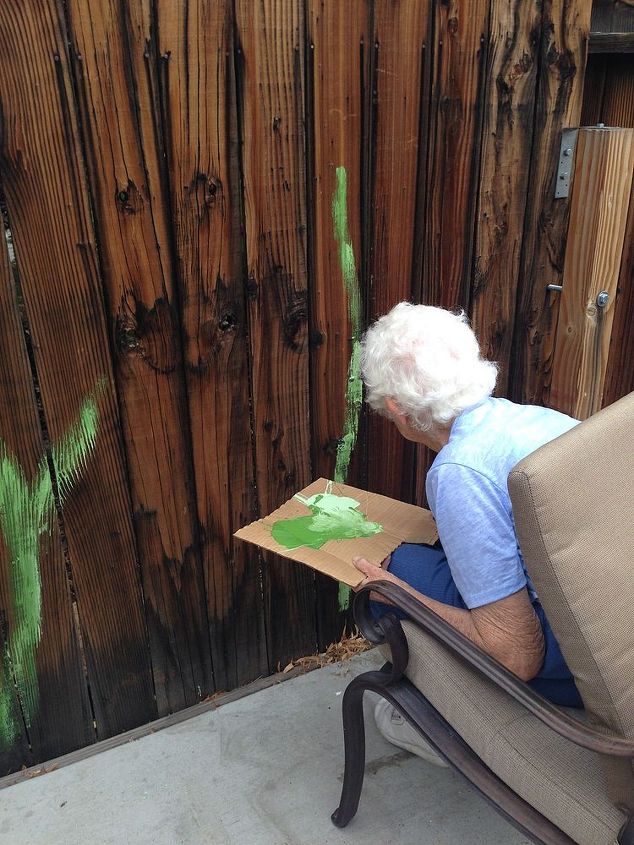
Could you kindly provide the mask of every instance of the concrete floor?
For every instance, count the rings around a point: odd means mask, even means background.
[[[337,830],[328,818],[338,802],[342,772],[341,693],[353,675],[381,665],[380,655],[370,651],[345,662],[300,676],[128,743],[0,791],[0,845],[320,845],[449,845],[520,845],[528,843],[453,774],[388,745],[378,734],[371,718],[368,724],[367,772],[359,813],[346,830]],[[369,711],[375,699],[367,695]]]

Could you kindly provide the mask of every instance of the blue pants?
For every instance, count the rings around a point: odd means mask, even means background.
[[[433,547],[424,545],[402,544],[392,555],[388,570],[422,594],[445,604],[464,609],[466,606],[453,580],[445,554],[439,544]],[[545,657],[541,672],[528,684],[542,695],[558,705],[573,707],[584,707],[572,677],[540,604],[536,599],[532,605],[542,625],[545,643]],[[384,604],[373,602],[373,609],[377,617],[390,611],[403,618],[406,614]]]

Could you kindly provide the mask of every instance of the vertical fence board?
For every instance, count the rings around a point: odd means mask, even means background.
[[[306,262],[305,128],[304,99],[304,8],[301,0],[236,0],[236,12],[241,51],[241,96],[242,159],[248,270],[249,310],[258,496],[263,514],[270,511],[307,483],[310,477],[310,454],[307,267]],[[270,605],[267,619],[271,667],[316,648],[314,578],[309,570],[268,556],[266,588]],[[279,617],[281,607],[286,608],[286,618]]]
[[[105,737],[144,722],[156,716],[139,577],[130,513],[130,504],[120,440],[120,430],[86,188],[66,50],[66,35],[57,4],[29,1],[0,10],[0,94],[5,127],[0,154],[7,203],[40,382],[42,402],[54,451],[58,449],[57,467],[64,500],[63,515],[99,737]]]
[[[521,250],[534,116],[533,112],[541,19],[541,8],[539,2],[518,2],[514,0],[491,0],[490,31],[484,95],[484,121],[475,244],[475,270],[472,284],[470,313],[484,355],[499,363],[498,392],[505,396],[514,323],[516,289]]]
[[[24,731],[19,705],[0,663],[0,711],[13,699],[14,709],[10,714],[21,735],[7,745],[7,722],[0,718],[0,777],[23,765],[45,760],[95,741],[92,718],[73,619],[71,601],[57,521],[50,511],[47,529],[35,542],[41,594],[41,624],[35,652],[36,678],[29,679],[14,648],[9,650],[13,666],[29,687],[26,697],[37,702],[33,708],[21,702],[28,717],[27,735]],[[0,484],[7,484],[7,489],[0,492],[5,519],[18,519],[22,536],[9,538],[0,534],[0,642],[4,656],[3,636],[19,635],[28,623],[24,608],[34,596],[27,568],[29,563],[27,530],[36,528],[29,519],[34,513],[10,486],[6,462],[14,465],[33,494],[39,469],[48,473],[28,355],[13,288],[3,228],[0,228],[0,462],[5,463]],[[22,544],[20,549],[15,547],[16,540]]]
[[[489,7],[489,0],[480,0],[475,4],[454,0],[446,2],[437,1],[434,8],[434,65],[432,81],[427,178],[426,209],[425,245],[421,291],[423,303],[449,308],[468,307],[472,263],[476,188],[479,164],[484,74]]]
[[[550,398],[552,406],[577,418],[584,419],[601,408],[614,310],[634,168],[634,129],[581,129],[578,137],[560,312],[555,343]],[[600,291],[607,291],[609,298],[606,307],[599,307],[595,299]]]
[[[532,147],[522,253],[520,264],[514,334],[512,348],[512,370],[509,374],[509,395],[516,401],[547,405],[559,298],[546,291],[547,284],[561,284],[569,206],[569,199],[555,199],[556,174],[562,128],[579,125],[581,110],[584,70],[592,0],[570,3],[565,0],[547,0],[543,6],[537,89],[535,101],[534,143]]]
[[[371,195],[372,210],[372,247],[370,267],[370,317],[375,320],[400,301],[413,299],[413,261],[416,248],[414,222],[417,181],[421,94],[423,79],[423,47],[427,41],[431,22],[430,5],[413,0],[404,0],[397,4],[377,2],[374,23],[374,37],[378,52],[375,78],[377,110],[376,124],[375,177]],[[406,501],[412,501],[414,486],[415,445],[403,439],[392,423],[376,415],[371,415],[368,427],[368,489]]]
[[[233,531],[255,518],[254,477],[249,410],[249,385],[245,303],[240,245],[239,185],[231,3],[196,0],[175,4],[169,0],[157,0],[157,19],[168,163],[182,309],[182,319],[198,515],[201,524],[215,684],[218,689],[232,688],[267,672],[264,616],[257,552],[233,540]]]
[[[196,546],[195,515],[179,330],[168,229],[155,127],[161,124],[146,79],[150,19],[137,1],[127,7],[110,0],[95,7],[86,0],[70,0],[68,7],[76,50],[83,60],[76,62],[83,122],[87,136],[89,175],[95,199],[96,223],[107,297],[125,446],[127,450],[135,525],[146,600],[146,612],[159,715],[178,710],[213,692],[208,623],[200,549]]]
[[[634,389],[634,332],[631,328],[634,324],[634,188],[631,197],[624,241],[624,247],[614,309],[614,316],[603,400],[604,405],[610,404]],[[630,56],[611,56],[606,75],[606,84],[600,119],[608,126],[634,127],[634,63]]]
[[[334,234],[332,204],[337,182],[336,168],[345,167],[347,180],[348,228],[358,270],[361,256],[361,189],[362,155],[360,140],[362,133],[364,70],[363,52],[368,41],[368,3],[362,0],[334,4],[325,0],[309,0],[307,25],[310,43],[307,58],[312,89],[306,93],[312,119],[308,127],[307,163],[312,169],[309,196],[312,200],[308,210],[312,249],[310,288],[311,382],[310,406],[313,467],[314,477],[333,478],[338,443],[343,433],[346,415],[346,394],[352,329],[348,313],[348,299],[343,281],[339,250]],[[318,635],[320,650],[340,636],[346,618],[338,609],[336,582],[318,574],[316,578]],[[349,483],[359,484],[359,443],[353,455],[348,476]]]

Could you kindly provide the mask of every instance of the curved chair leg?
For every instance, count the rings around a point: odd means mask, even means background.
[[[345,758],[345,766],[342,792],[339,806],[330,817],[337,827],[345,827],[354,816],[357,811],[364,779],[365,761],[365,733],[363,707],[363,698],[366,687],[362,683],[363,674],[349,684],[344,694],[342,704]]]

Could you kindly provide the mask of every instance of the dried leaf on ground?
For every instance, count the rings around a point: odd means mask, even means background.
[[[298,668],[308,671],[349,659],[354,656],[367,650],[373,646],[356,630],[351,635],[347,635],[345,631],[340,641],[331,644],[323,653],[302,657],[290,662],[282,671],[287,674],[293,669]]]

